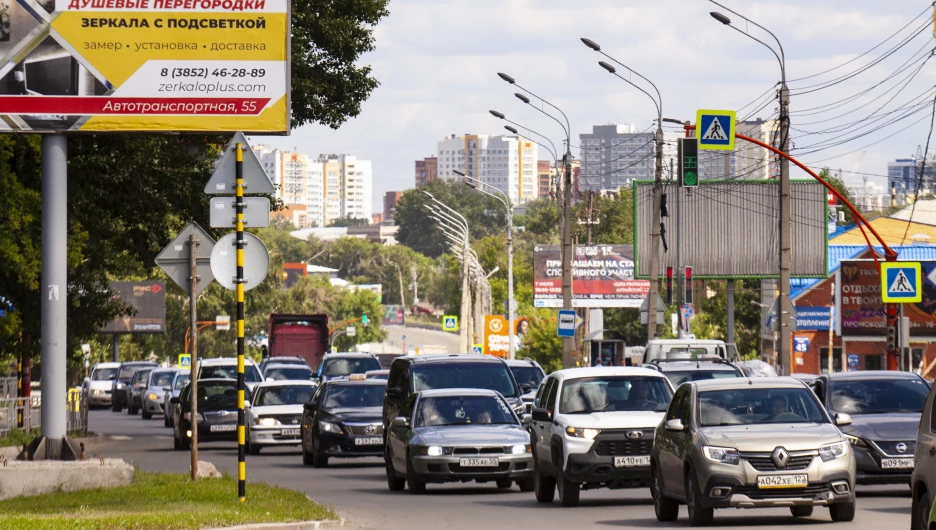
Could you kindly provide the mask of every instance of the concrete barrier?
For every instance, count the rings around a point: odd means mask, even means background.
[[[121,459],[104,459],[103,464],[98,458],[93,460],[64,462],[60,461],[7,461],[6,467],[0,467],[0,500],[20,496],[37,495],[59,491],[72,491],[98,488],[127,486],[133,482],[135,468]]]

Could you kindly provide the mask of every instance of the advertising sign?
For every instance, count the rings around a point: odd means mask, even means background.
[[[20,0],[0,5],[0,132],[118,131],[203,132],[234,131],[288,133],[288,98],[289,2],[285,0]]]
[[[499,315],[485,315],[483,352],[492,355],[506,358],[509,354],[509,347],[510,333],[508,321]]]
[[[801,331],[829,331],[830,315],[831,308],[826,306],[819,306],[815,307],[809,306],[798,306],[795,308],[796,316],[796,330]]]
[[[572,265],[573,275],[573,307],[629,307],[638,308],[649,292],[650,284],[649,280],[634,280],[633,247],[626,245],[575,246]],[[537,245],[534,249],[534,307],[562,307],[562,276],[560,246],[543,246]]]
[[[405,321],[405,308],[401,305],[383,305],[384,313],[380,323],[383,325],[404,325]]]
[[[810,341],[808,337],[793,337],[793,351],[800,353],[804,353],[809,351]]]
[[[133,314],[120,316],[100,329],[100,333],[166,333],[166,308],[165,281],[130,282],[112,281],[109,286],[119,300],[133,309]]]
[[[840,273],[840,281],[837,282],[839,310],[841,335],[845,337],[870,337],[883,338],[886,334],[886,323],[881,295],[882,283],[877,264],[872,260],[851,260],[842,262]],[[922,294],[920,302],[903,304],[904,315],[910,319],[910,337],[936,337],[936,267],[936,261],[922,261],[920,280]]]

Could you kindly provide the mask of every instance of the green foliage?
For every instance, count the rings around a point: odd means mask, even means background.
[[[332,227],[353,227],[366,226],[370,224],[370,220],[361,218],[349,217],[336,218],[332,223],[327,226]]]
[[[517,357],[529,357],[538,362],[547,373],[557,370],[562,369],[562,342],[557,333],[557,314],[555,310],[545,309],[528,309],[521,314],[529,319],[529,326],[527,334],[523,338],[522,347],[515,352]]]
[[[760,351],[760,337],[761,321],[760,308],[750,302],[759,300],[760,288],[758,280],[735,280],[735,341],[738,353],[744,357]],[[696,304],[697,312],[691,323],[691,331],[699,339],[719,339],[727,341],[727,286],[725,281],[710,281],[705,281],[705,286],[697,295]]]
[[[842,180],[834,176],[828,168],[823,168],[818,175],[827,182],[850,203],[852,203],[852,197],[848,189]],[[854,224],[855,222],[851,210],[841,203],[839,210],[844,212],[844,222],[838,224],[843,225]]]

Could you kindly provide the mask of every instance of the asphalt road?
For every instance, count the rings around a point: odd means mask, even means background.
[[[458,334],[412,327],[392,326],[383,326],[388,335],[384,343],[396,352],[401,352],[405,341],[407,350],[417,347],[422,349],[427,353],[458,353],[459,338]]]
[[[290,449],[265,449],[261,455],[247,459],[248,503],[251,482],[262,481],[302,491],[315,500],[332,506],[355,528],[408,529],[448,529],[593,528],[688,528],[684,506],[676,523],[656,522],[648,490],[595,490],[583,492],[581,506],[573,509],[562,508],[556,503],[546,506],[537,504],[532,493],[521,493],[517,487],[501,492],[492,484],[463,484],[429,485],[426,495],[415,496],[405,492],[389,492],[381,459],[334,460],[330,468],[320,469],[302,466],[300,452]],[[860,530],[903,530],[910,527],[909,487],[868,487],[859,489],[858,512],[853,523],[831,523],[827,509],[817,507],[813,517],[795,520],[786,509],[716,511],[715,528],[753,528],[766,530],[804,526],[822,526]],[[171,430],[164,427],[161,416],[149,421],[108,410],[97,410],[90,413],[90,429],[103,436],[88,442],[87,453],[123,458],[147,471],[189,472],[189,453],[174,451]],[[223,472],[236,476],[236,446],[229,443],[200,444],[200,460],[211,462]]]

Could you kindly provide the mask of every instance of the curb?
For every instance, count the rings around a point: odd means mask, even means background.
[[[229,527],[207,529],[210,530],[320,530],[344,527],[346,522],[345,520],[311,521],[287,523],[264,523],[248,524]]]

